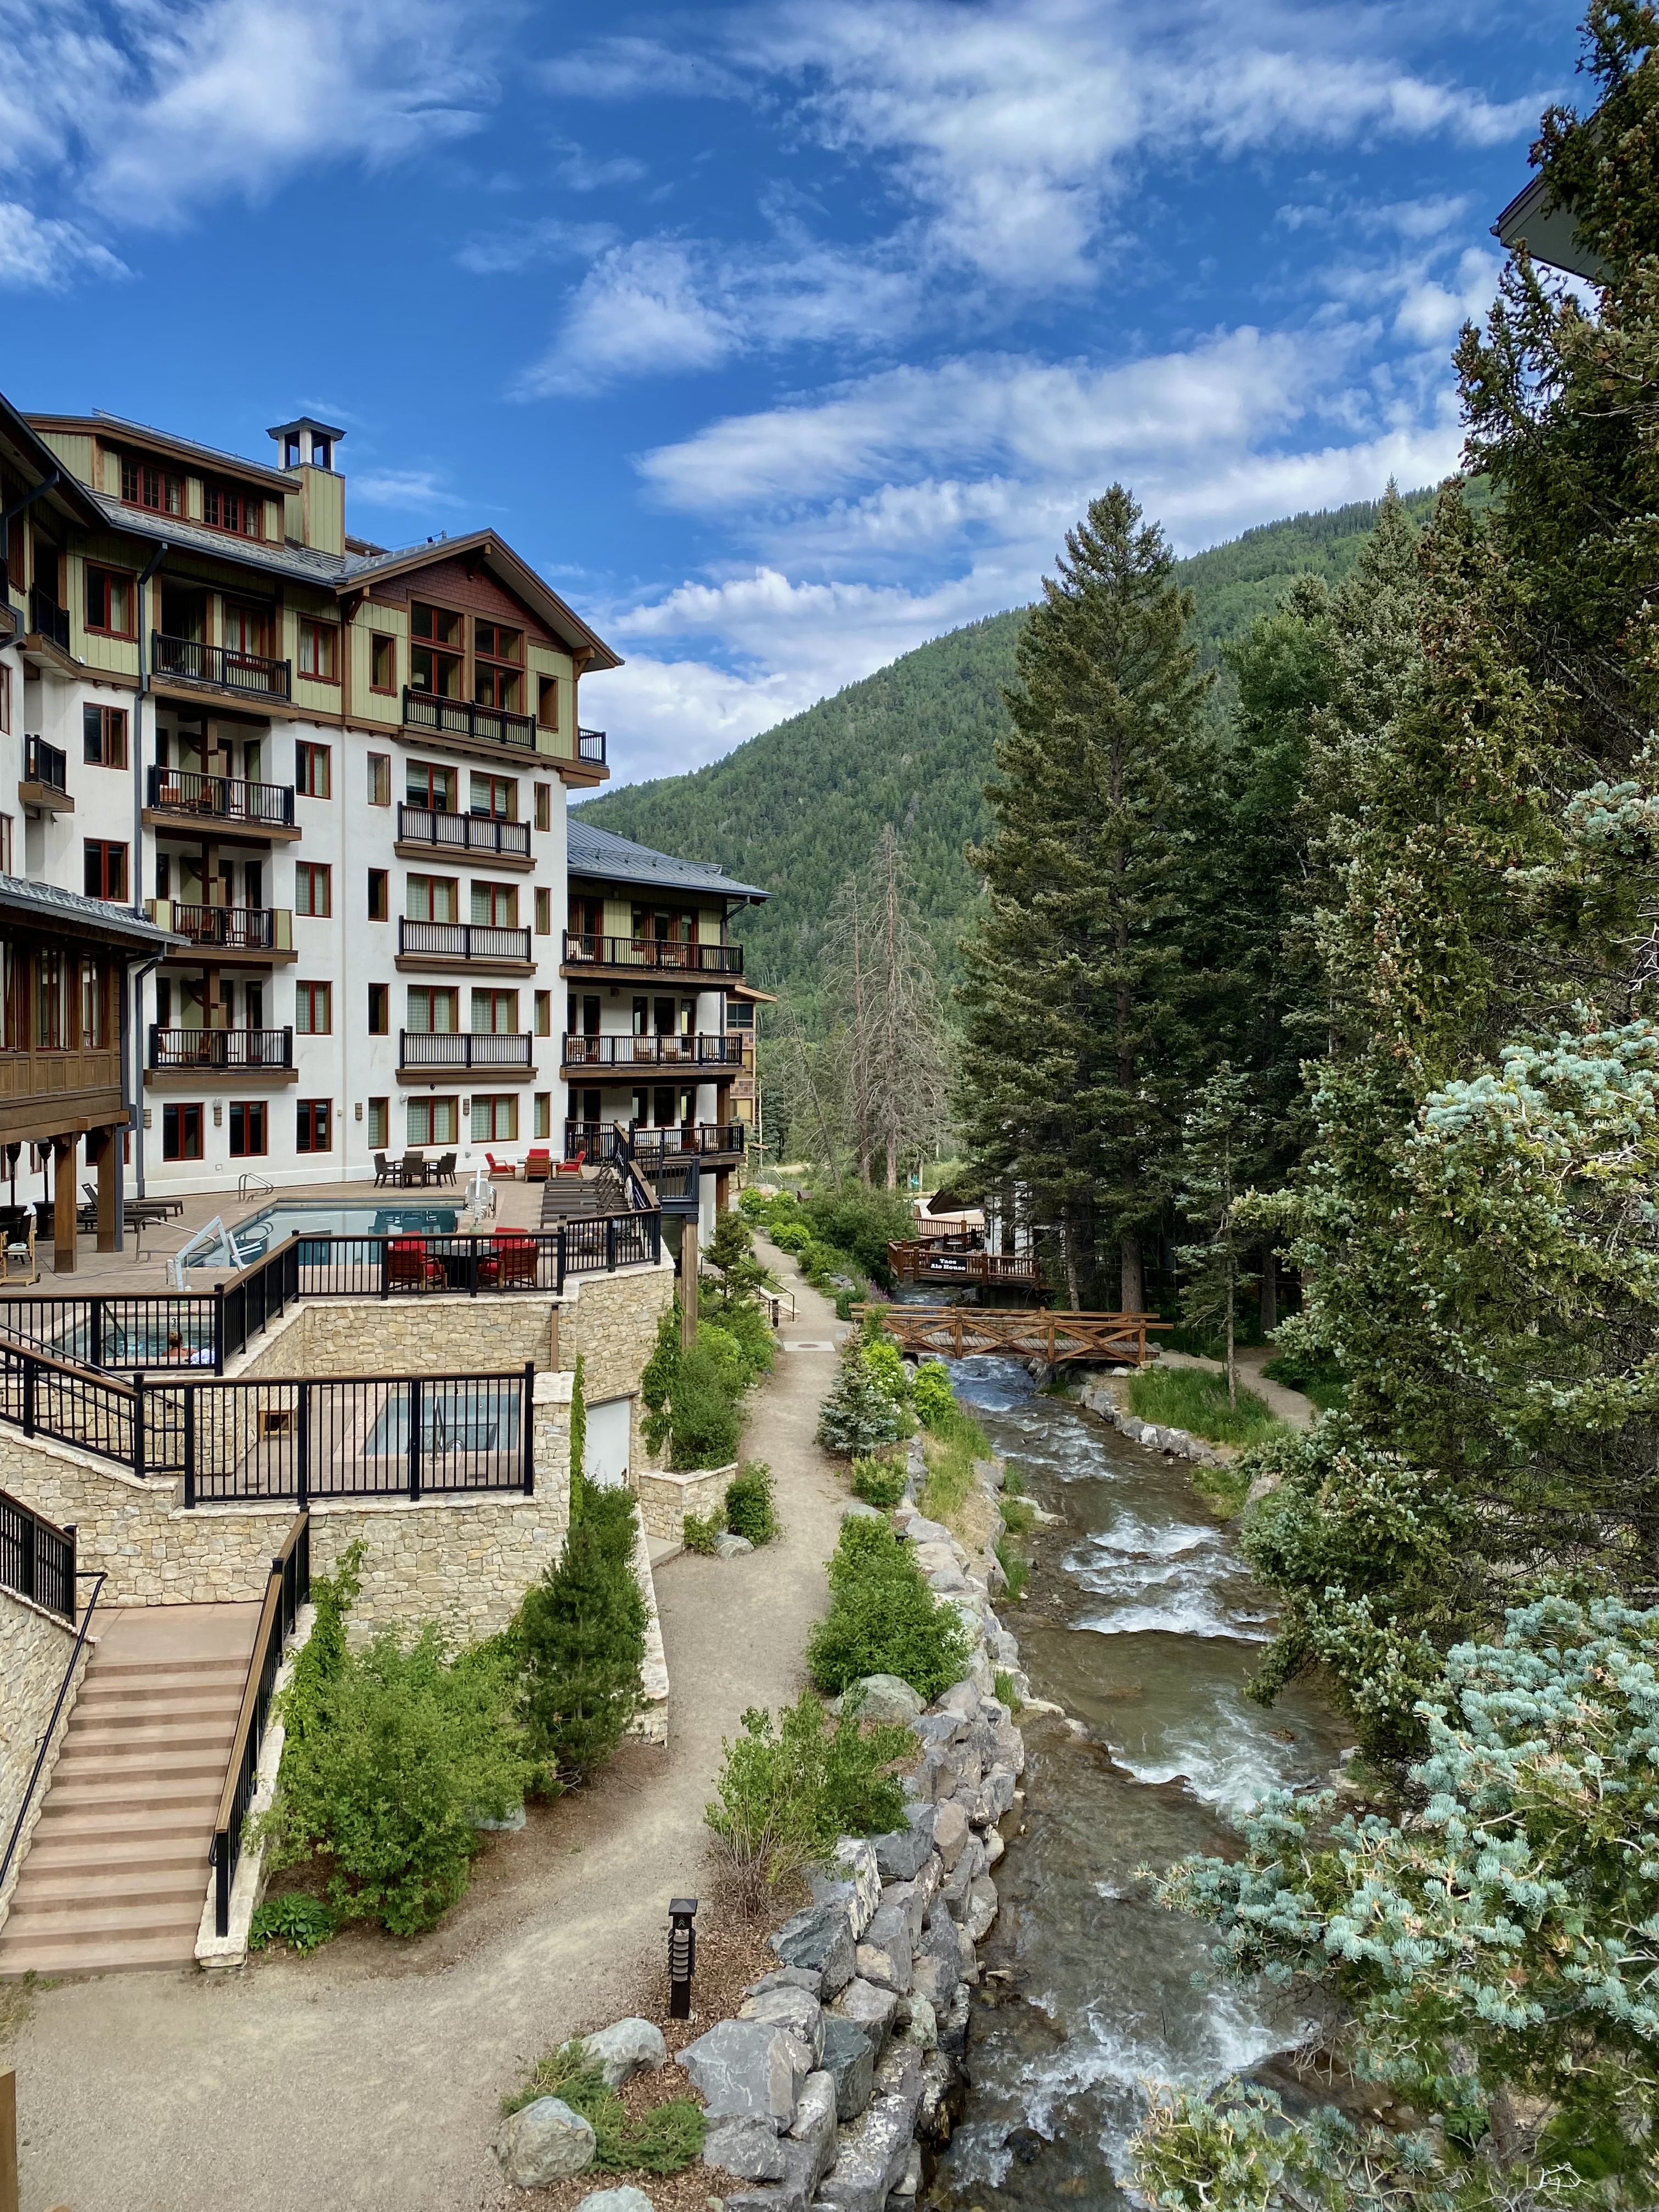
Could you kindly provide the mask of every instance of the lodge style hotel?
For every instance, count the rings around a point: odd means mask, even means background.
[[[636,1129],[641,1154],[696,1148],[720,1198],[757,1132],[753,991],[728,924],[762,890],[567,818],[567,805],[610,775],[590,688],[619,658],[491,529],[390,550],[348,533],[339,428],[305,417],[270,429],[270,456],[252,461],[111,416],[22,415],[0,398],[0,936],[5,959],[0,1147],[30,1145],[55,1164],[60,1202],[94,1182],[100,1245],[137,1183],[160,1194],[362,1180],[410,1146],[456,1154],[459,1174],[538,1152],[597,1158],[619,1124]]]

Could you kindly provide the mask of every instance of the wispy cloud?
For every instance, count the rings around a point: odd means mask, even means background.
[[[0,287],[9,289],[60,289],[79,276],[118,277],[129,274],[122,260],[71,222],[37,217],[24,204],[13,200],[0,200]]]
[[[437,507],[451,509],[477,503],[465,501],[447,489],[436,471],[420,470],[372,471],[352,476],[351,489],[354,501],[392,509],[428,509]]]

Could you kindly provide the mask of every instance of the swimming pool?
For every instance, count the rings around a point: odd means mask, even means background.
[[[322,1237],[360,1236],[441,1235],[453,1232],[464,1208],[459,1202],[435,1205],[422,1202],[380,1205],[336,1205],[298,1201],[275,1203],[232,1226],[228,1233],[240,1266],[258,1261],[292,1235]],[[325,1257],[325,1248],[314,1247],[309,1254],[302,1247],[301,1264],[320,1264]]]

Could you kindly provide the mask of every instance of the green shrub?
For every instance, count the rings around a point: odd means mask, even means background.
[[[831,1191],[812,1193],[800,1207],[817,1239],[843,1253],[859,1273],[886,1286],[891,1284],[888,1264],[888,1244],[910,1237],[915,1229],[909,1201],[901,1194],[872,1189],[854,1181]]]
[[[570,1464],[574,1475],[586,1475],[585,1455],[586,1423],[585,1390],[585,1356],[579,1352],[574,1362],[570,1419]]]
[[[860,1456],[854,1460],[852,1471],[852,1486],[856,1496],[873,1506],[886,1510],[895,1507],[904,1495],[908,1472],[901,1462],[873,1456]]]
[[[893,1724],[861,1728],[854,1714],[844,1714],[831,1732],[817,1699],[806,1692],[794,1706],[782,1710],[775,1732],[770,1712],[750,1708],[742,1717],[743,1735],[723,1743],[724,1758],[715,1799],[706,1808],[706,1822],[722,1840],[740,1875],[754,1887],[775,1885],[827,1854],[840,1834],[884,1833],[902,1825],[904,1796],[891,1768],[915,1752],[915,1738],[908,1729]]]
[[[758,1548],[782,1533],[775,1508],[775,1484],[766,1462],[744,1462],[737,1477],[727,1486],[725,1499],[725,1526],[730,1533],[743,1537]]]
[[[866,1340],[861,1349],[865,1366],[879,1388],[897,1405],[908,1405],[911,1394],[911,1376],[897,1346],[884,1336]]]
[[[999,1539],[994,1547],[994,1555],[1002,1568],[1007,1581],[1009,1602],[1018,1604],[1023,1600],[1031,1571],[1030,1563],[1005,1539]]]
[[[1263,1366],[1262,1373],[1267,1379],[1302,1393],[1321,1412],[1342,1408],[1346,1403],[1347,1381],[1337,1362],[1326,1355],[1286,1347]]]
[[[681,2172],[700,2156],[708,2128],[704,2114],[694,2097],[678,2096],[647,2110],[636,2120],[630,2118],[619,2094],[606,2084],[599,2067],[589,2063],[585,2045],[578,2039],[542,2058],[521,2090],[501,2101],[504,2112],[518,2111],[542,2096],[555,2095],[590,2123],[596,2140],[592,2168],[612,2172],[641,2171],[664,2175]]]
[[[753,1380],[753,1371],[738,1337],[732,1332],[700,1314],[693,1360],[700,1355],[706,1360],[722,1391],[735,1402]]]
[[[308,1954],[337,1933],[338,1917],[324,1899],[307,1892],[295,1891],[264,1900],[255,1909],[250,1926],[249,1948],[262,1949],[279,1942],[302,1955]]]
[[[1028,1534],[1035,1525],[1035,1514],[1032,1506],[1022,1498],[1007,1496],[1005,1492],[999,1501],[1000,1515],[1004,1529],[1010,1534],[1018,1535]]]
[[[646,1606],[632,1568],[636,1523],[634,1496],[626,1489],[598,1489],[584,1481],[573,1498],[573,1522],[562,1555],[525,1594],[511,1635],[520,1665],[520,1708],[538,1787],[549,1791],[582,1779],[613,1753],[643,1699],[641,1672],[647,1623]]]
[[[722,1532],[722,1517],[718,1512],[702,1516],[688,1511],[683,1516],[683,1543],[686,1551],[702,1555],[713,1555],[715,1550],[716,1540]]]
[[[700,1330],[712,1324],[737,1342],[745,1365],[744,1388],[772,1368],[776,1345],[766,1316],[754,1297],[709,1288],[700,1299]]]
[[[406,1649],[386,1630],[362,1652],[344,1654],[321,1680],[307,1683],[285,1744],[276,1803],[264,1826],[276,1865],[321,1860],[328,1869],[328,1901],[338,1917],[374,1918],[395,1935],[414,1935],[434,1924],[465,1891],[471,1860],[482,1844],[477,1820],[503,1816],[523,1796],[528,1769],[520,1732],[513,1722],[508,1668],[496,1650],[472,1656],[470,1663],[448,1664],[435,1628],[428,1626]]]
[[[753,1373],[734,1334],[718,1327],[708,1333],[712,1342],[700,1341],[687,1352],[680,1345],[681,1322],[678,1303],[659,1319],[656,1343],[641,1375],[641,1395],[647,1410],[644,1427],[647,1445],[653,1453],[666,1449],[670,1467],[678,1471],[721,1466],[735,1458],[742,1425],[740,1395]]]
[[[798,1219],[774,1221],[769,1229],[772,1242],[782,1251],[792,1255],[803,1254],[813,1242],[812,1231],[806,1222]]]
[[[1236,1408],[1229,1406],[1225,1376],[1207,1369],[1158,1367],[1132,1377],[1127,1387],[1130,1407],[1141,1420],[1180,1428],[1210,1441],[1240,1445],[1257,1443],[1285,1425],[1277,1420],[1258,1394],[1240,1387]]]
[[[1011,1715],[1017,1717],[1023,1709],[1023,1702],[1016,1690],[1012,1674],[1006,1670],[998,1670],[994,1675],[994,1692],[999,1700],[1008,1708]]]
[[[936,1361],[927,1361],[919,1367],[912,1385],[911,1395],[916,1415],[924,1426],[933,1430],[955,1409],[956,1402],[945,1367]]]
[[[807,1649],[808,1666],[820,1689],[838,1694],[854,1682],[873,1674],[890,1673],[906,1680],[927,1701],[963,1677],[969,1654],[966,1633],[953,1607],[939,1604],[912,1557],[885,1522],[860,1516],[846,1522],[829,1568],[832,1595],[830,1609],[813,1631]]]
[[[821,1409],[817,1440],[829,1451],[848,1455],[863,1454],[899,1440],[904,1426],[900,1409],[869,1372],[860,1340],[854,1339],[844,1347],[836,1379]]]

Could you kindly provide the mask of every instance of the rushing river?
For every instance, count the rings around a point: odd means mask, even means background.
[[[1228,1850],[1227,1807],[1328,1775],[1347,1735],[1316,1699],[1291,1692],[1270,1712],[1250,1703],[1243,1690],[1271,1626],[1269,1604],[1180,1466],[1145,1451],[1066,1401],[1039,1395],[1017,1362],[987,1357],[957,1363],[951,1376],[1000,1451],[1021,1468],[1034,1501],[1063,1520],[1041,1540],[1042,1564],[1016,1624],[1034,1697],[1054,1699],[1087,1729],[1079,1735],[1053,1720],[1028,1728],[1025,1823],[995,1871],[1003,1909],[981,1956],[987,1971],[974,2012],[968,2112],[941,2163],[931,2196],[939,2208],[1132,2205],[1121,2179],[1148,2080],[1206,2085],[1234,2070],[1273,2079],[1272,2058],[1297,2040],[1297,2021],[1218,1978],[1210,1964],[1212,1932],[1158,1908],[1134,1878],[1139,1866],[1162,1866],[1193,1850]]]

